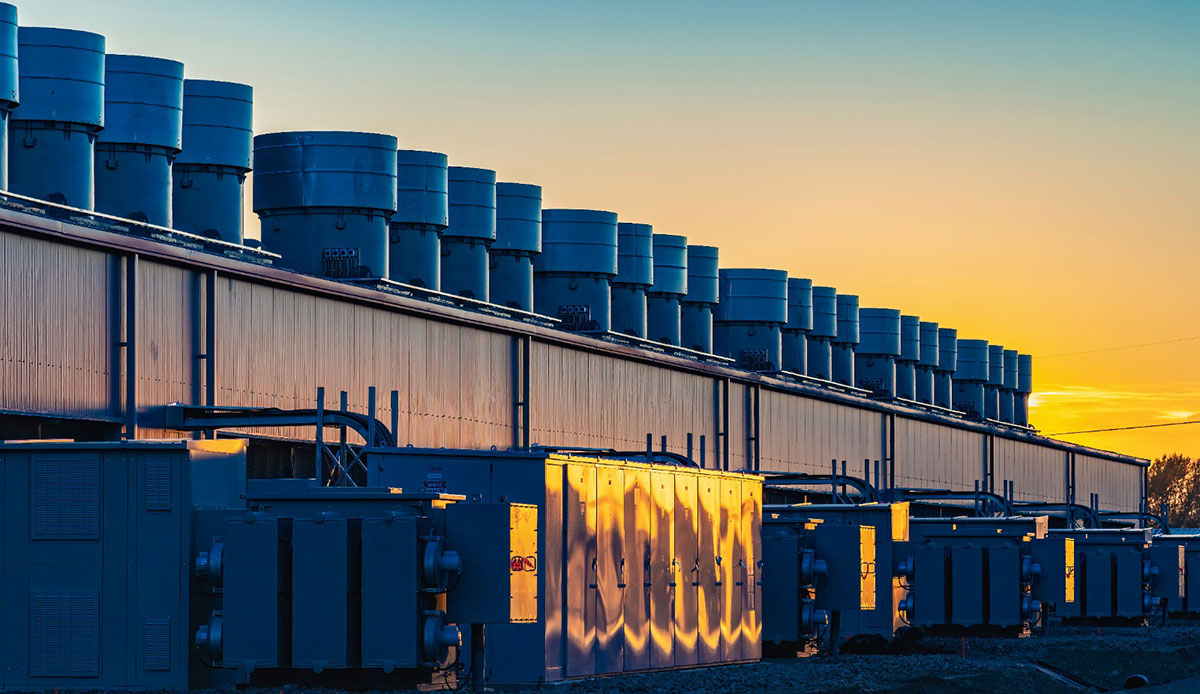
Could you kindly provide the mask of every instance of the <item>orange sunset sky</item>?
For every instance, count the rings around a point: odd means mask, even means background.
[[[501,179],[542,184],[547,206],[594,207],[720,248],[724,266],[778,267],[861,296],[862,306],[893,307],[1036,356],[1031,421],[1046,433],[1200,420],[1200,190],[1200,1],[1153,2],[1016,0],[1005,2],[634,2],[345,0],[341,2],[212,0],[189,4],[145,0],[18,0],[21,23],[85,28],[107,34],[109,50],[183,59],[189,76],[251,83],[256,89],[256,130],[339,129],[392,132],[406,148],[445,151],[453,164],[496,168]],[[1200,424],[1073,436],[1066,439],[1150,458],[1174,451],[1200,456]],[[1173,339],[1170,344],[1073,354]]]

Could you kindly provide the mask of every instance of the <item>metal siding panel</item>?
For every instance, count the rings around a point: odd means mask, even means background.
[[[112,335],[114,300],[109,254],[14,234],[0,233],[0,345],[0,408],[22,411],[98,416],[114,414],[117,405],[111,402],[111,366],[115,340]]]
[[[194,316],[194,294],[198,289],[191,272],[185,269],[157,263],[143,261],[138,263],[136,314],[137,397],[139,406],[143,408],[174,402],[191,403],[193,398],[194,330],[201,316]],[[188,436],[185,432],[146,429],[141,435],[145,437],[169,437],[182,438]]]
[[[1097,457],[1078,454],[1076,458],[1076,496],[1078,503],[1087,504],[1091,493],[1099,494],[1101,509],[1130,512],[1137,511],[1140,504],[1139,493],[1141,486],[1142,467]]]
[[[761,432],[761,469],[813,473],[828,473],[831,460],[846,460],[851,474],[858,474],[863,460],[878,460],[881,454],[880,415],[871,411],[764,389],[761,396],[760,409],[763,422]]]
[[[995,441],[995,474],[997,483],[1003,480],[1014,480],[1015,492],[1017,500],[1063,502],[1063,473],[1064,457],[1061,451],[1037,445],[998,437]]]
[[[729,452],[728,470],[739,471],[748,469],[748,461],[746,455],[747,442],[746,419],[746,394],[748,386],[737,383],[730,383],[728,398],[728,428],[725,439],[725,445]]]
[[[699,445],[699,436],[705,436],[710,455],[715,448],[711,405],[713,384],[710,378],[624,359],[541,343],[534,343],[531,361],[531,404],[534,440],[542,445],[563,446],[609,447],[621,450],[644,450],[647,433],[652,435],[654,448],[658,449],[661,437],[666,435],[669,451],[686,454],[688,433],[693,435],[694,447]]]
[[[337,408],[339,391],[346,390],[350,409],[366,412],[368,387],[377,387],[377,417],[390,423],[390,390],[401,393],[398,437],[399,443],[435,447],[508,448],[512,439],[511,341],[502,333],[481,330],[227,278],[218,284],[218,331],[217,364],[218,404],[298,408],[314,406],[317,386],[326,387],[326,407]],[[295,428],[257,431],[310,440],[312,429]],[[151,282],[142,282],[147,291],[153,291]]]
[[[895,419],[896,435],[896,478],[898,486],[929,487],[944,487],[961,490],[971,490],[982,471],[984,434],[901,417]]]

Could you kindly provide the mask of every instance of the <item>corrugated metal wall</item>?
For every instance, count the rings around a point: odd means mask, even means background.
[[[113,391],[112,374],[114,344],[110,339],[115,305],[113,277],[109,254],[40,239],[4,233],[0,235],[0,345],[0,409],[97,417],[114,416],[116,408],[110,406]]]
[[[927,487],[969,490],[974,488],[975,480],[982,480],[986,453],[986,436],[977,432],[945,427],[929,422],[899,417],[895,418],[895,433],[896,485],[903,487]]]
[[[1141,486],[1142,469],[1115,461],[1076,453],[1075,458],[1076,482],[1076,498],[1079,503],[1087,504],[1090,493],[1098,493],[1100,497],[1100,508],[1131,512],[1138,511]]]
[[[530,364],[531,442],[545,446],[568,446],[639,451],[646,449],[646,434],[652,434],[654,449],[660,448],[662,436],[666,435],[668,450],[685,454],[689,432],[693,435],[694,456],[699,457],[700,435],[705,436],[706,464],[713,468],[717,448],[714,409],[716,380],[704,376],[560,346],[533,342]]]
[[[512,340],[505,335],[223,277],[217,286],[217,404],[293,408],[314,407],[317,387],[325,387],[328,407],[337,407],[338,391],[347,391],[350,410],[366,412],[368,387],[377,387],[377,415],[383,422],[391,422],[390,390],[400,393],[398,441],[403,445],[430,447],[506,448],[512,445]],[[290,434],[307,438],[312,432],[298,430]]]
[[[397,441],[422,447],[507,448],[521,440],[517,401],[529,402],[531,444],[643,450],[649,433],[656,449],[665,435],[669,450],[686,454],[688,433],[693,435],[693,455],[699,459],[702,435],[708,467],[826,473],[832,460],[847,461],[850,474],[862,474],[864,460],[886,462],[893,432],[896,481],[900,486],[972,489],[993,452],[994,489],[1003,478],[1015,480],[1018,498],[1063,502],[1065,451],[977,431],[804,396],[763,385],[522,337],[494,328],[459,324],[302,290],[220,275],[215,282],[216,349],[215,360],[216,405],[313,408],[318,385],[326,388],[328,408],[337,408],[339,391],[347,391],[349,408],[366,412],[368,387],[377,387],[377,416],[391,422],[390,390],[399,391]],[[0,233],[0,338],[0,409],[118,419],[122,414],[125,262],[119,255],[26,236]],[[202,402],[208,386],[202,381],[207,270],[141,259],[136,280],[136,339],[138,402],[143,411],[171,402]],[[1084,504],[1090,491],[1100,492],[1104,508],[1137,509],[1141,467],[1080,453],[1076,460],[1077,500]],[[529,393],[520,393],[523,349],[529,349]],[[311,430],[270,432],[305,439]],[[143,428],[141,436],[170,434]]]
[[[198,355],[203,352],[196,348],[202,335],[196,333],[200,325],[196,320],[203,294],[203,286],[197,273],[186,269],[157,263],[139,262],[136,301],[137,400],[142,407],[172,402],[192,403],[195,398],[195,381],[200,377]],[[187,437],[187,433],[147,429],[139,433],[145,437]]]
[[[1069,454],[1033,444],[997,438],[995,442],[995,458],[994,473],[997,491],[1001,488],[1000,481],[1011,480],[1015,483],[1014,492],[1019,499],[1061,503],[1066,501],[1066,477]]]
[[[723,398],[728,410],[727,415],[723,418],[727,425],[725,440],[728,452],[727,461],[723,459],[722,463],[731,471],[754,470],[753,448],[749,438],[753,433],[752,422],[755,388],[746,384],[731,382],[724,382],[722,387],[727,388],[727,397]]]
[[[815,473],[829,473],[832,460],[847,461],[847,474],[861,476],[864,460],[876,461],[887,457],[882,441],[883,419],[881,413],[764,389],[761,404],[761,470]]]

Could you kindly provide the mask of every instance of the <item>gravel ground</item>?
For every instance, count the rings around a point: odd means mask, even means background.
[[[997,637],[926,637],[914,643],[914,654],[816,656],[796,659],[772,659],[753,664],[604,677],[541,689],[564,694],[756,694],[767,692],[789,694],[897,694],[914,691],[923,694],[963,694],[979,692],[1025,692],[1037,694],[1065,694],[1073,692],[1121,690],[1129,675],[1144,674],[1152,685],[1140,690],[1149,694],[1194,694],[1200,691],[1200,623],[1177,623],[1165,627],[1137,628],[1055,627],[1050,634],[1020,639]],[[334,694],[332,689],[290,686],[281,688],[249,688],[240,694]]]
[[[1049,634],[1020,639],[999,637],[927,637],[914,644],[925,653],[910,655],[846,655],[788,660],[776,659],[748,665],[602,678],[560,687],[559,691],[583,694],[645,693],[650,694],[712,694],[774,692],[804,694],[896,693],[949,694],[1002,691],[1054,694],[1122,689],[1127,677],[1143,673],[1153,686],[1141,691],[1165,694],[1200,692],[1200,625],[1182,623],[1160,628],[1103,628],[1055,626]],[[1067,677],[1064,682],[1044,670]]]

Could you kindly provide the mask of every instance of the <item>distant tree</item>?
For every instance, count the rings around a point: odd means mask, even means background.
[[[1170,454],[1154,460],[1149,471],[1148,501],[1152,511],[1158,513],[1165,503],[1167,509],[1170,526],[1177,528],[1200,528],[1200,460],[1179,454]]]

